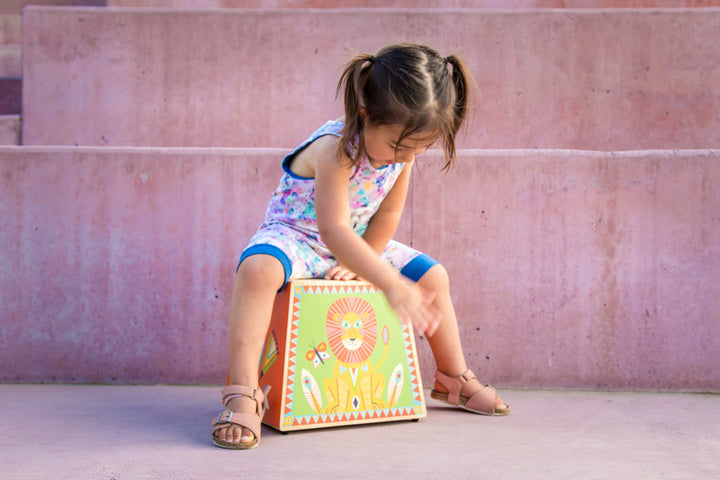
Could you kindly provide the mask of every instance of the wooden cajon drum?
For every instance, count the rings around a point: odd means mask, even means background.
[[[426,411],[412,325],[403,325],[382,292],[368,282],[359,281],[297,280],[288,283],[276,297],[272,319],[259,365],[260,384],[266,391],[268,405],[263,422],[281,431],[287,431],[399,420],[415,420],[426,416]]]

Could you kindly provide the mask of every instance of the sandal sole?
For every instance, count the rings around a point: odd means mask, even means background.
[[[504,416],[510,414],[510,407],[500,410],[495,410],[492,412],[486,412],[478,410],[471,409],[465,406],[467,402],[467,398],[461,396],[459,400],[463,403],[457,404],[453,404],[448,401],[448,393],[437,392],[436,390],[431,390],[431,398],[442,401],[452,406],[457,407],[472,413],[488,416]]]
[[[259,440],[256,438],[253,442],[245,443],[237,443],[224,441],[216,438],[212,435],[212,441],[214,445],[220,448],[226,449],[237,450],[246,450],[254,448],[259,445]]]

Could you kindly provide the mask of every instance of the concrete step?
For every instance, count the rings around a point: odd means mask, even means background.
[[[602,150],[720,147],[720,9],[622,10],[530,10],[526,11],[454,10],[227,10],[97,9],[28,7],[25,11],[23,137],[27,145],[57,145],[235,147],[293,146],[307,135],[307,127],[342,114],[334,95],[340,68],[355,51],[373,52],[390,42],[409,41],[429,43],[445,54],[457,52],[466,56],[482,92],[472,111],[472,122],[461,144],[464,148],[580,148]]]
[[[0,14],[0,45],[20,45],[22,42],[22,19],[21,15],[4,15]]]
[[[449,272],[463,343],[470,365],[484,380],[504,387],[702,391],[720,392],[720,324],[716,318],[720,307],[720,189],[720,150],[608,152],[561,150],[463,150],[458,170],[439,176],[440,152],[430,151],[419,163],[398,237],[440,260]],[[266,203],[278,180],[283,149],[193,149],[69,147],[0,147],[0,218],[2,325],[0,332],[0,382],[217,383],[226,377],[226,316],[237,257],[262,218]],[[417,340],[423,380],[429,385],[435,368],[426,339]]]
[[[8,14],[13,15],[18,15],[22,14],[23,10],[26,6],[104,6],[108,3],[106,0],[3,0],[0,4],[0,15]]]
[[[10,115],[19,114],[21,110],[22,82],[20,77],[0,77],[0,115]]]
[[[0,45],[0,77],[19,77],[22,73],[22,60],[21,45]]]
[[[12,115],[0,114],[0,145],[20,145],[21,123],[21,119],[19,115]]]
[[[22,85],[20,76],[22,71],[21,63],[22,59],[21,47],[22,39],[22,15],[0,15],[0,116],[11,114],[15,115],[20,113],[22,101],[21,95]],[[4,119],[0,119],[0,144],[9,144],[16,145],[19,140],[19,122],[16,126],[14,121],[9,122]]]
[[[285,1],[281,0],[107,0],[107,6],[115,7],[192,8],[204,9],[215,8],[255,9],[298,8],[398,8],[407,9],[430,8],[512,9],[560,8],[683,8],[720,6],[720,0],[524,0],[289,0]]]

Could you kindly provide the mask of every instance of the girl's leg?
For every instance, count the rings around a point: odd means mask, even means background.
[[[451,299],[448,275],[442,264],[436,264],[423,275],[418,282],[419,286],[436,293],[432,304],[441,312],[442,318],[437,329],[432,336],[427,338],[436,361],[437,369],[448,376],[458,376],[465,372],[468,368],[462,348],[455,311]],[[495,408],[502,408],[506,407],[500,398],[496,396],[495,403]],[[447,392],[446,388],[436,381],[435,389],[440,392]]]
[[[229,377],[231,385],[258,386],[258,366],[264,342],[269,325],[276,293],[286,279],[282,264],[273,256],[260,254],[247,257],[241,262],[236,275],[230,308],[228,331],[229,343]],[[252,432],[232,423],[228,428],[218,430],[215,435],[218,439],[227,441],[249,443],[255,438]],[[228,403],[227,408],[234,412],[253,413],[255,409],[255,401],[246,397],[237,397]]]

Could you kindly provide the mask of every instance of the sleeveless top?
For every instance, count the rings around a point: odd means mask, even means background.
[[[328,121],[282,160],[283,174],[279,184],[272,196],[267,209],[263,226],[269,226],[275,224],[283,224],[302,232],[319,240],[319,235],[315,205],[315,179],[298,176],[290,170],[291,161],[301,151],[320,137],[326,135],[340,136],[345,123],[337,121]],[[348,194],[352,228],[359,236],[364,234],[370,220],[395,183],[404,166],[401,162],[376,169],[371,165],[367,156],[363,156],[358,165],[353,167],[348,187]]]

